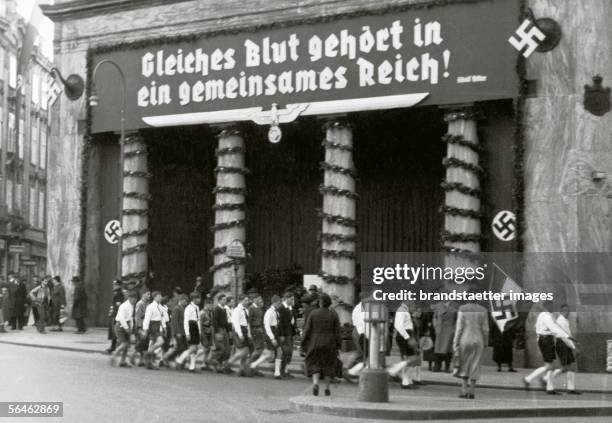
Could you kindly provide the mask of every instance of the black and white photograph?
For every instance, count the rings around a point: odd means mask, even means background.
[[[0,0],[0,422],[151,423],[157,422],[366,423],[398,421],[528,423],[609,422],[612,418],[612,8],[611,0]]]

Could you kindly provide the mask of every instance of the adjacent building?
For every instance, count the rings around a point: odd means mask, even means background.
[[[31,48],[27,45],[28,23],[17,11],[18,2],[14,0],[0,2],[0,199],[0,275],[15,272],[27,277],[44,274],[47,270],[46,228],[47,156],[51,121],[47,95],[52,65],[50,59],[42,53],[40,35],[33,33]],[[23,59],[28,62],[21,74],[20,63]],[[25,47],[29,55],[26,59],[21,56]]]

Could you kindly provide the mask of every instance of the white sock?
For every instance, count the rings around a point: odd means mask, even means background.
[[[185,350],[175,361],[181,366],[189,355],[189,350]]]
[[[347,371],[352,376],[357,376],[364,366],[364,363],[362,362],[357,364]]]
[[[190,357],[189,371],[190,370],[195,370],[196,358],[195,354],[191,354]]]
[[[408,385],[412,384],[412,381],[410,376],[411,368],[407,367],[404,367],[402,371],[402,385]]]
[[[558,368],[560,369],[555,369],[552,373],[552,377],[553,379],[560,375],[563,371],[563,369]]]
[[[274,376],[280,376],[281,374],[281,364],[282,360],[280,359],[276,359],[275,362]]]
[[[407,363],[406,361],[401,361],[392,365],[387,368],[387,372],[390,376],[395,377],[401,371],[406,367]]]
[[[572,371],[568,371],[567,374],[567,390],[570,391],[574,391],[575,389],[575,377],[576,373]]]
[[[412,369],[414,369],[414,381],[416,381],[420,382],[421,380],[421,370],[420,366],[416,366]]]
[[[525,380],[530,384],[533,380],[542,375],[548,371],[548,369],[546,366],[542,366],[542,367],[535,369],[532,373],[525,377]]]
[[[554,386],[553,381],[554,383],[554,379],[552,376],[553,371],[548,371],[546,375],[547,380],[546,385],[546,389],[547,391],[551,391],[554,390]]]

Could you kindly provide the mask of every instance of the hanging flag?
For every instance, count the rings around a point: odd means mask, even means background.
[[[522,288],[497,265],[493,262],[493,268],[490,285],[490,291],[505,294],[503,300],[490,300],[491,315],[493,319],[502,333],[511,326],[514,327],[519,321],[519,312],[517,306],[517,301],[510,298],[510,293],[518,293],[523,292]]]

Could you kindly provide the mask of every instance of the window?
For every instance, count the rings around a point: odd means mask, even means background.
[[[7,179],[6,190],[6,200],[7,208],[9,212],[12,212],[13,208],[13,194],[12,190],[13,184],[12,179]]]
[[[24,131],[25,123],[23,117],[19,122],[19,128],[18,149],[18,154],[19,158],[23,159],[24,157]]]
[[[40,167],[43,169],[47,168],[46,167],[47,153],[47,128],[46,123],[41,124],[40,139]]]
[[[9,112],[8,125],[8,151],[10,152],[14,152],[15,150],[15,114],[11,112]]]
[[[37,166],[39,162],[39,126],[38,119],[32,119],[31,137],[30,160],[33,165]]]
[[[19,181],[16,185],[15,194],[15,199],[14,210],[15,210],[20,214],[21,214],[22,208],[23,190],[23,186]]]
[[[45,200],[45,193],[43,189],[41,189],[39,193],[38,212],[38,227],[44,229],[45,227],[45,211],[46,207]]]
[[[9,59],[9,85],[12,89],[17,87],[17,59],[15,55],[16,54],[10,54]]]
[[[41,104],[40,103],[40,78],[38,69],[34,69],[32,75],[32,102],[37,105]]]
[[[50,84],[49,82],[50,76],[48,75],[42,78],[41,97],[41,102],[40,102],[42,110],[47,110],[47,105],[49,92],[49,88]]]
[[[39,221],[37,219],[38,216],[36,208],[37,195],[36,194],[37,189],[33,186],[30,186],[29,195],[29,224],[33,225],[34,226],[38,226]]]

